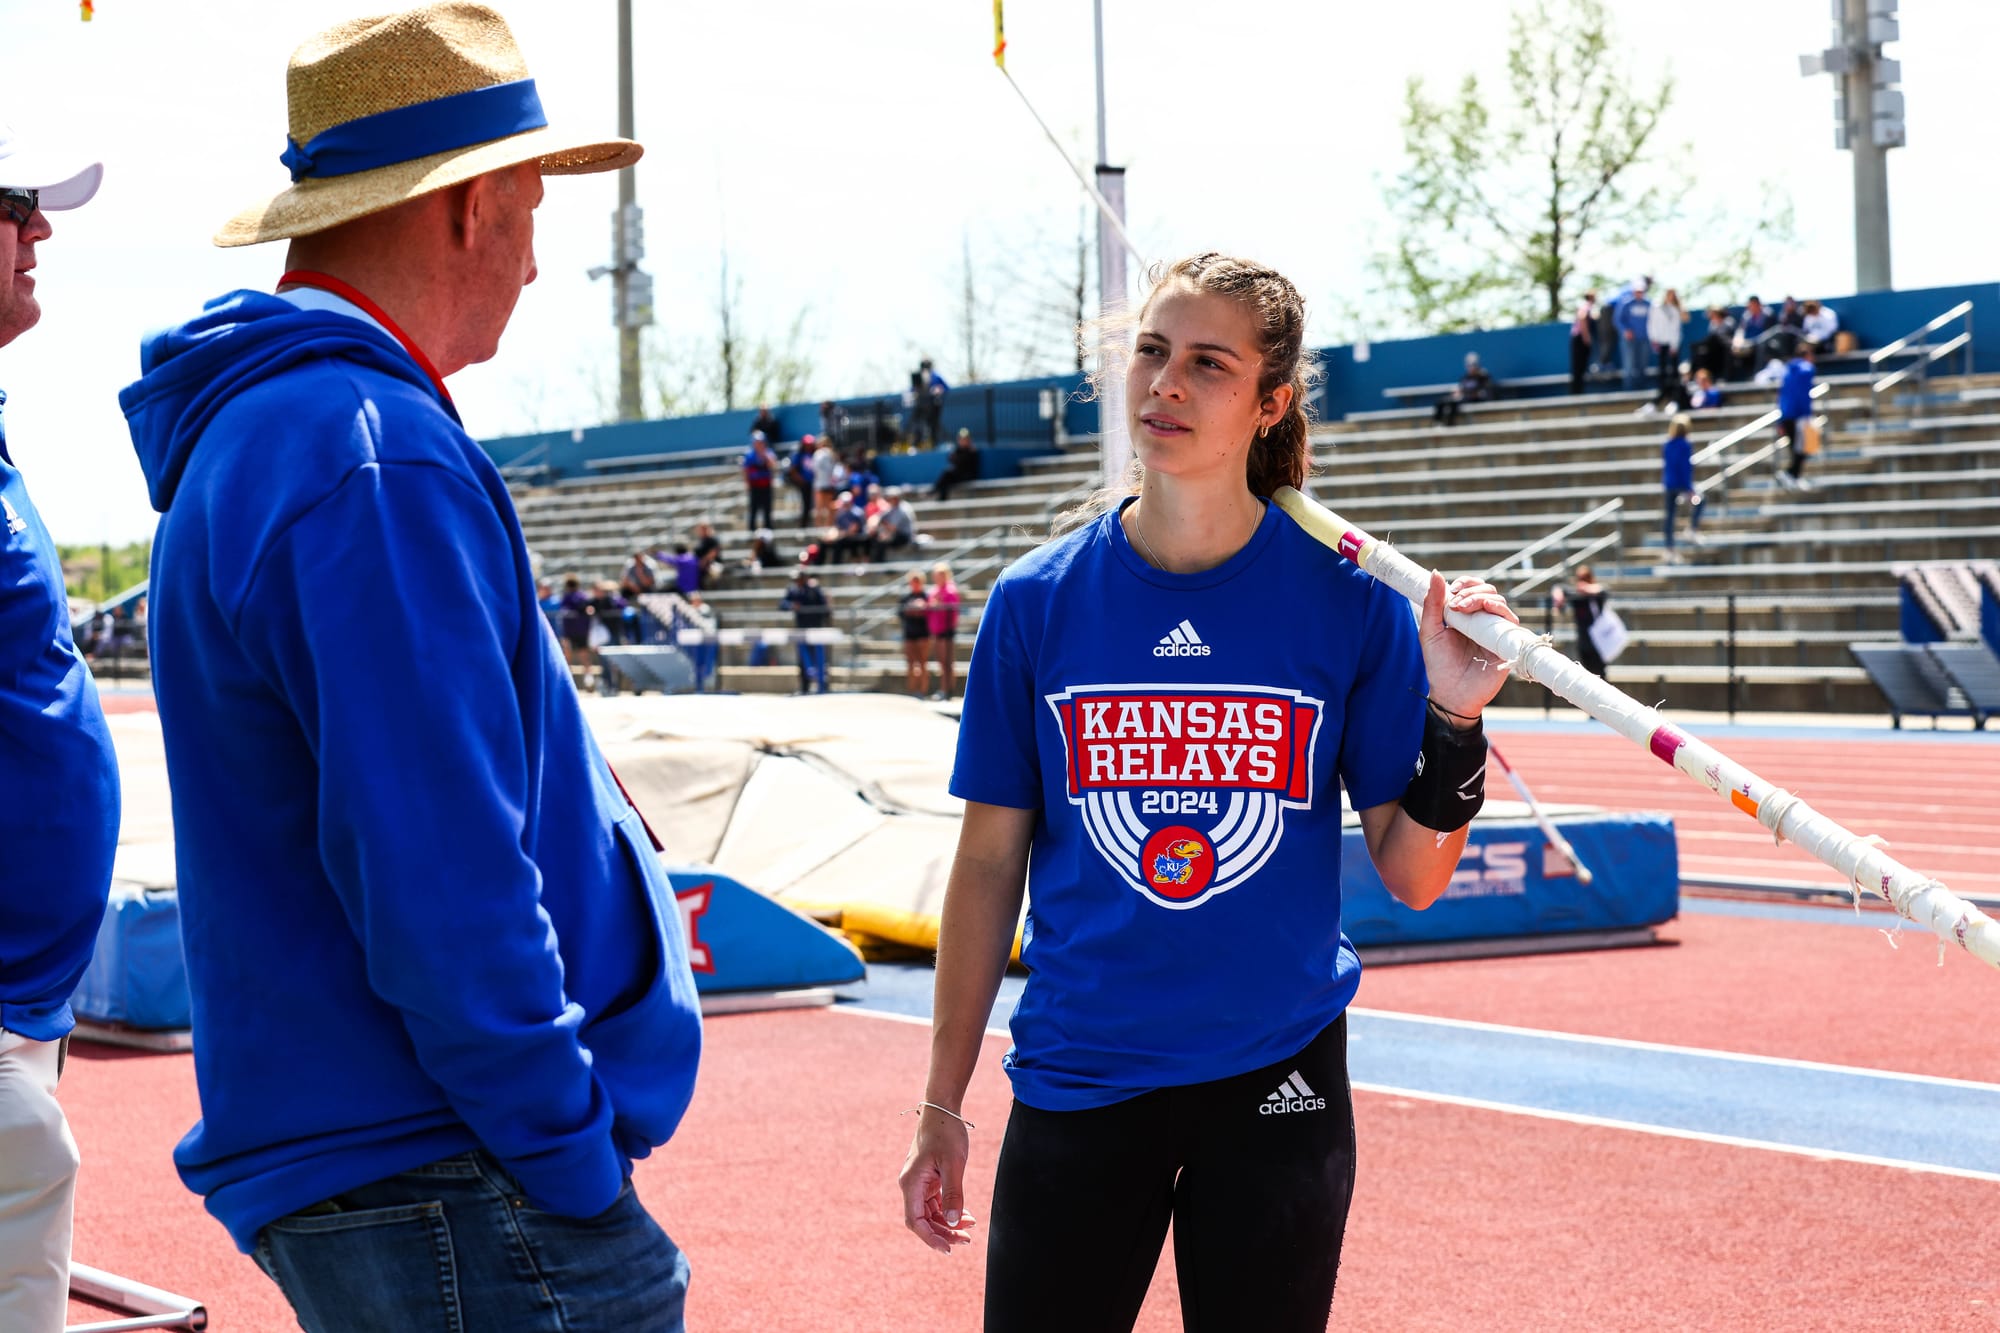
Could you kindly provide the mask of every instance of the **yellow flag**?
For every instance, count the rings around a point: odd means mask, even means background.
[[[1003,8],[1004,0],[994,0],[994,46],[993,55],[996,65],[1004,71],[1006,43],[1004,32]]]

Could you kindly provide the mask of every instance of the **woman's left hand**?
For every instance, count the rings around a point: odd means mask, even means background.
[[[1470,575],[1447,582],[1441,573],[1433,571],[1419,626],[1422,654],[1433,703],[1459,717],[1452,719],[1455,725],[1469,725],[1459,719],[1476,718],[1502,687],[1506,678],[1505,666],[1493,654],[1450,626],[1445,619],[1446,609],[1469,613],[1489,611],[1518,624],[1520,619],[1493,585]]]

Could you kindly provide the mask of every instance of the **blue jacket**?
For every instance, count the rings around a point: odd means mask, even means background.
[[[94,682],[72,640],[63,575],[57,551],[29,496],[0,431],[0,1027],[38,1041],[56,1041],[75,1026],[68,1001],[91,958],[107,899],[120,818],[120,790],[115,755]]]
[[[1694,487],[1691,440],[1686,435],[1670,435],[1662,445],[1662,489],[1678,491],[1692,491]]]
[[[1811,415],[1811,394],[1815,381],[1815,367],[1813,362],[1804,357],[1796,357],[1787,364],[1778,395],[1778,409],[1781,417],[1787,419],[1803,418]]]
[[[149,635],[174,808],[179,889],[203,1116],[174,1153],[181,1174],[247,1252],[266,1222],[360,1184],[481,1146],[498,1158],[542,1209],[585,1218],[611,1205],[631,1164],[672,1135],[691,1097],[700,1042],[698,1007],[676,903],[644,828],[596,749],[540,607],[513,505],[495,468],[402,348],[368,322],[253,292],[233,292],[142,347],[143,378],[120,395],[160,522],[153,557]]]

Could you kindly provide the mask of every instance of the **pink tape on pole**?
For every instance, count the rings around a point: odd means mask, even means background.
[[[1340,554],[1351,561],[1358,563],[1360,550],[1371,541],[1366,534],[1355,530],[1347,530],[1340,536],[1337,548]]]
[[[1670,765],[1674,765],[1676,752],[1688,742],[1688,737],[1671,724],[1660,726],[1650,737],[1649,744],[1652,753],[1662,761]]]

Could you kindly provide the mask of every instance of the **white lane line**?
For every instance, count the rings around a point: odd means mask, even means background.
[[[2000,1084],[1747,1053],[1522,1027],[1350,1006],[1348,1013],[1359,1016],[1633,1050],[1730,1061],[1926,1085],[1964,1089],[2000,1094]]]
[[[1453,1095],[1355,1081],[1352,1086],[1360,1091],[1515,1115],[1521,1115],[1591,1127],[1607,1128],[1754,1150],[1768,1151],[1820,1160],[1868,1165],[1996,1183],[2000,1183],[2000,1173],[1943,1166],[1911,1160],[1805,1147],[1771,1141],[1647,1124],[1580,1113],[1565,1112]]]
[[[1568,1123],[1803,1157],[1816,1160],[1866,1165],[1996,1183],[2000,1183],[2000,1173],[1944,1166],[1904,1159],[1805,1147],[1771,1141],[1679,1128],[1358,1081],[1351,1085],[1359,1091]],[[1591,1038],[1455,1020],[1424,1020],[1443,1024],[1483,1028],[1641,1048],[1688,1052],[1697,1055],[1720,1054],[1696,1048],[1665,1047],[1614,1039]],[[928,1027],[929,1018],[840,1004],[831,1011]],[[1739,1057],[1747,1060],[1865,1074],[1878,1072],[1837,1065],[1820,1065],[1762,1057]],[[1993,1085],[1917,1076],[1883,1076],[1986,1089]],[[985,1035],[1005,1038],[1011,1035],[1006,1029],[986,1028]],[[1354,1013],[1386,1013],[1350,1008]]]

